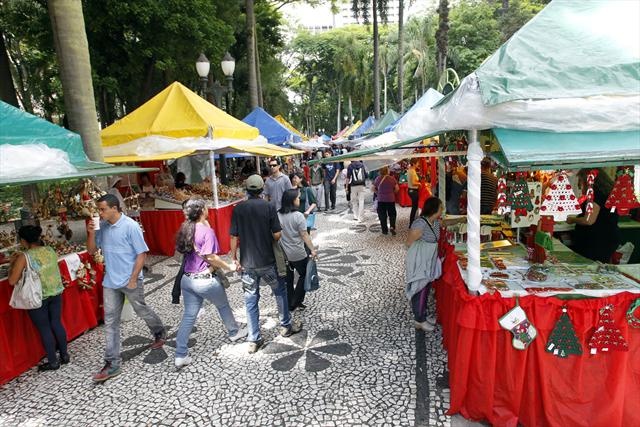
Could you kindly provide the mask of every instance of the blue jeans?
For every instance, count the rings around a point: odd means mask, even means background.
[[[247,313],[248,333],[247,341],[254,342],[261,340],[259,317],[259,302],[260,298],[259,287],[262,281],[269,285],[275,297],[280,319],[281,326],[287,327],[291,325],[291,318],[288,303],[286,285],[286,279],[280,279],[277,274],[276,265],[266,267],[253,269],[248,268],[243,271],[242,276],[242,282]],[[253,283],[246,283],[251,281]]]
[[[62,294],[42,299],[42,307],[27,311],[32,321],[38,330],[47,355],[47,359],[49,363],[54,365],[59,363],[56,351],[56,346],[59,350],[61,356],[67,356],[67,339],[66,332],[61,322],[62,304]]]
[[[236,335],[239,329],[228,300],[225,289],[215,278],[197,279],[190,277],[185,274],[182,278],[181,283],[181,287],[184,303],[184,309],[183,316],[178,331],[176,341],[176,357],[185,357],[188,353],[188,343],[189,337],[197,318],[198,313],[202,305],[204,298],[214,304],[227,331],[229,337]]]

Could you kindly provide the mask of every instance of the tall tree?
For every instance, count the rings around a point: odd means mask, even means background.
[[[437,55],[436,60],[436,64],[438,75],[442,74],[446,68],[447,57],[448,53],[448,42],[449,20],[449,9],[448,0],[440,0],[438,8],[439,23],[436,35]]]
[[[254,0],[245,0],[246,18],[246,35],[247,39],[246,43],[247,49],[248,73],[249,81],[249,94],[250,106],[252,110],[260,105],[259,101],[256,59],[256,45],[255,38],[256,34],[255,21]]]
[[[404,0],[398,0],[399,7],[398,14],[398,59],[398,95],[400,114],[404,113],[404,65],[404,59],[403,61],[404,53]]]
[[[81,135],[86,153],[91,160],[102,161],[103,157],[96,110],[93,86],[90,58],[81,0],[49,0],[48,5],[63,90],[66,115],[68,119],[69,127]]]

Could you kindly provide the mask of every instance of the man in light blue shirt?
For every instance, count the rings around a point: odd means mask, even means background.
[[[148,249],[143,237],[139,224],[121,212],[118,199],[112,193],[99,198],[97,204],[101,220],[99,229],[95,230],[91,221],[87,228],[87,247],[90,254],[94,254],[99,247],[102,251],[105,261],[105,276],[103,282],[103,291],[106,341],[105,366],[93,376],[94,382],[102,382],[119,374],[121,361],[120,352],[120,321],[125,295],[138,316],[145,321],[154,337],[153,349],[162,348],[166,337],[166,331],[162,321],[152,309],[146,305],[144,298],[142,271]]]

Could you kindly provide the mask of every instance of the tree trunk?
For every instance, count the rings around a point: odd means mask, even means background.
[[[372,0],[373,8],[372,7],[373,18],[373,44],[374,66],[373,86],[374,98],[374,115],[377,120],[380,116],[380,75],[379,52],[379,40],[378,17],[378,0]]]
[[[81,135],[86,153],[91,160],[102,161],[103,157],[92,80],[91,67],[81,0],[48,0],[48,7],[53,33],[64,97],[65,111],[69,121],[70,129]]]
[[[246,16],[247,41],[246,42],[247,48],[248,70],[248,82],[250,106],[251,110],[259,106],[259,100],[256,67],[255,38],[255,25],[254,0],[245,0]]]
[[[341,91],[342,90],[338,89],[337,112],[337,129],[336,133],[340,131],[341,117]]]
[[[348,100],[348,108],[349,120],[353,115],[352,98],[350,94]]]
[[[387,109],[387,82],[388,78],[387,76],[387,72],[386,69],[383,75],[383,96],[384,94],[383,109],[383,110],[386,115]]]
[[[398,88],[399,104],[400,114],[404,113],[404,104],[403,100],[404,94],[404,24],[403,20],[404,18],[404,0],[399,0],[398,23],[398,49],[399,53],[398,70]]]
[[[259,46],[258,39],[256,22],[255,13],[254,15],[254,20],[253,24],[254,30],[255,54],[256,58],[255,60],[256,68],[256,77],[258,93],[258,101],[260,107],[264,108],[264,96],[261,77],[260,60]]]
[[[436,59],[437,65],[438,79],[446,68],[447,52],[448,48],[449,10],[448,0],[440,0],[438,8],[439,24],[436,34],[437,55]]]
[[[0,99],[5,102],[19,108],[16,91],[11,74],[10,65],[4,39],[4,35],[0,32]]]

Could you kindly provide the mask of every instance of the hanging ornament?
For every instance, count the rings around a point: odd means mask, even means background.
[[[566,306],[562,308],[562,313],[550,335],[546,347],[546,351],[554,355],[562,358],[566,358],[570,355],[582,355],[582,347],[577,336],[576,335],[574,327],[567,312]]]
[[[516,217],[525,216],[533,210],[533,206],[528,186],[526,180],[527,173],[519,172],[516,175],[516,179],[511,189],[508,199],[508,203],[510,206]]]
[[[512,344],[515,349],[524,350],[528,347],[537,335],[537,330],[529,321],[525,312],[519,305],[518,299],[516,296],[516,306],[499,319],[499,323],[502,328],[510,331],[513,335]]]
[[[614,308],[613,304],[609,304],[600,309],[600,318],[596,329],[588,344],[591,354],[595,355],[598,351],[607,352],[611,350],[623,351],[627,351],[630,349],[619,328],[616,327],[613,318],[613,312]]]
[[[543,197],[541,208],[541,214],[545,216],[552,216],[556,222],[566,222],[567,216],[580,214],[582,211],[579,203],[567,176],[564,172],[561,172],[552,179]]]
[[[511,207],[508,203],[507,191],[507,187],[506,178],[502,177],[498,180],[497,189],[497,202],[496,206],[498,215],[503,215],[511,212]]]
[[[598,169],[594,169],[588,172],[587,179],[587,189],[586,196],[587,204],[585,213],[587,218],[589,217],[593,210],[594,192],[593,187],[595,179],[598,174]]]
[[[629,215],[630,209],[640,208],[640,203],[634,193],[633,176],[633,170],[629,167],[620,167],[617,172],[617,179],[611,192],[605,204],[605,207],[621,216]]]
[[[626,317],[628,322],[631,327],[636,328],[640,328],[640,317],[635,316],[637,311],[640,315],[640,297],[631,304],[627,312]]]

